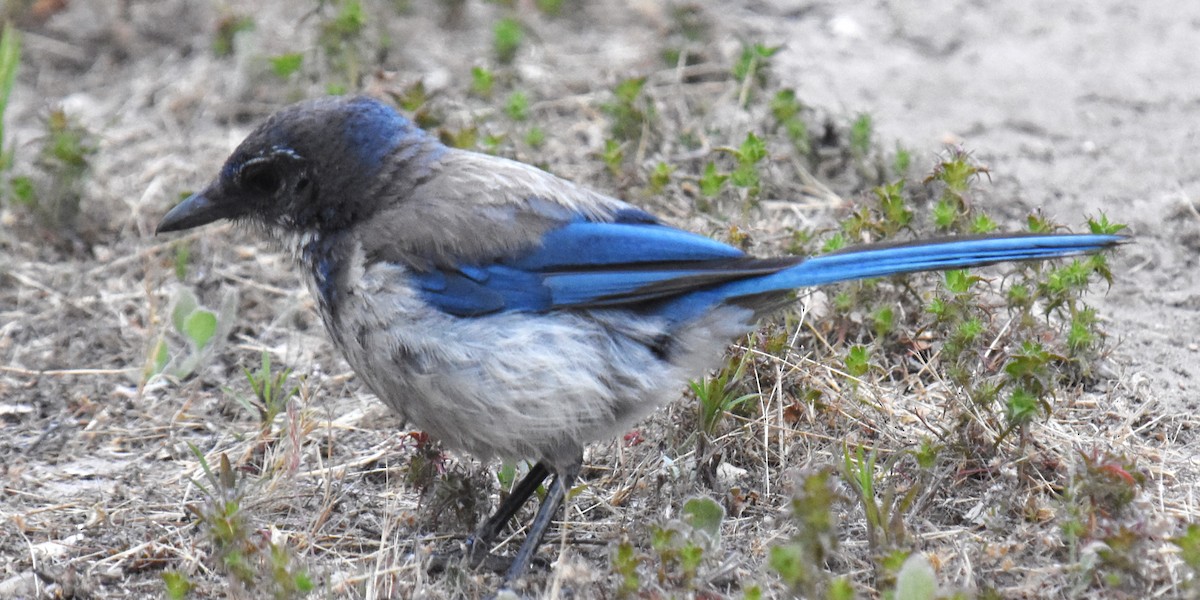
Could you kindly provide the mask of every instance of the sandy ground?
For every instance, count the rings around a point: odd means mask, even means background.
[[[947,142],[962,143],[992,168],[997,200],[1059,216],[1105,214],[1132,227],[1138,244],[1122,252],[1128,270],[1100,304],[1111,320],[1110,330],[1124,338],[1120,349],[1128,375],[1147,385],[1144,399],[1163,404],[1156,412],[1183,413],[1197,406],[1193,383],[1200,375],[1200,327],[1194,271],[1200,246],[1197,198],[1200,194],[1200,131],[1193,125],[1200,96],[1194,74],[1200,70],[1200,56],[1191,50],[1200,40],[1200,7],[1183,2],[1150,2],[1134,6],[1116,2],[1043,4],[1018,2],[984,6],[969,2],[950,2],[931,8],[915,3],[891,2],[849,7],[809,2],[772,11],[760,5],[736,14],[749,32],[784,45],[778,74],[812,103],[875,115],[882,136],[923,152]]]
[[[466,531],[489,502],[450,511],[402,484],[414,448],[328,346],[306,295],[284,259],[227,227],[190,234],[193,260],[187,282],[210,307],[239,289],[237,318],[224,348],[194,376],[180,383],[139,378],[179,286],[171,273],[173,242],[152,237],[153,226],[181,191],[201,186],[255,121],[287,101],[319,93],[321,86],[276,82],[264,74],[263,57],[313,47],[313,16],[297,15],[292,2],[255,3],[256,30],[242,35],[234,57],[217,59],[211,52],[214,24],[233,7],[166,0],[112,4],[77,2],[43,22],[26,24],[25,59],[5,124],[18,149],[35,147],[48,109],[59,104],[99,136],[78,234],[62,239],[6,204],[0,229],[0,483],[0,597],[161,597],[163,570],[188,572],[201,596],[235,595],[211,563],[211,546],[184,506],[199,499],[189,479],[201,476],[188,444],[255,464],[297,461],[290,475],[260,487],[247,509],[263,535],[280,535],[314,573],[327,596],[480,595],[495,581],[473,573],[453,579],[426,576],[420,558]],[[1025,0],[1002,3],[953,2],[932,9],[918,3],[750,2],[698,4],[713,24],[703,63],[724,74],[743,40],[783,46],[771,70],[779,87],[794,87],[807,106],[842,122],[861,112],[873,116],[879,144],[908,147],[925,167],[945,143],[962,144],[991,169],[988,208],[1014,226],[1033,208],[1076,227],[1100,212],[1129,225],[1137,240],[1113,257],[1116,278],[1108,294],[1092,298],[1114,339],[1108,377],[1086,396],[1091,406],[1061,439],[1063,455],[1101,445],[1134,455],[1152,477],[1142,493],[1156,543],[1147,546],[1145,578],[1112,590],[1073,580],[1049,552],[1015,550],[1054,533],[1052,524],[1006,536],[965,523],[912,519],[928,553],[941,558],[941,581],[970,592],[994,586],[1002,596],[1176,597],[1186,575],[1165,538],[1197,518],[1196,378],[1200,375],[1200,292],[1194,274],[1200,245],[1200,102],[1200,7],[1180,2],[1041,3]],[[617,194],[629,191],[609,177],[597,157],[606,125],[595,105],[619,78],[656,72],[659,98],[674,98],[659,53],[672,12],[655,2],[613,0],[552,20],[519,3],[531,31],[512,72],[535,97],[533,119],[552,130],[540,151],[519,145],[508,153]],[[613,589],[606,546],[673,517],[681,500],[705,489],[693,480],[670,476],[660,452],[614,444],[592,449],[592,482],[569,515],[579,550],[535,582],[541,591],[590,597]],[[375,95],[423,80],[451,124],[491,118],[499,112],[467,94],[470,65],[488,64],[491,25],[505,9],[472,1],[450,25],[440,4],[417,3],[388,25],[391,46],[368,87]],[[301,450],[257,444],[253,419],[227,398],[264,349],[306,377],[302,422],[315,441]],[[772,528],[787,501],[778,477],[754,474],[762,505],[728,524],[725,559],[714,561],[706,589],[671,593],[741,596],[730,580],[764,581],[770,595],[785,595],[761,567],[766,546],[787,536]],[[671,201],[638,198],[680,225],[712,233],[732,222],[764,235],[795,224],[830,227],[839,216],[836,206],[817,206],[801,217],[772,214],[713,219]],[[709,131],[744,131],[760,120],[732,108],[737,88],[716,78],[700,93],[713,97]],[[850,513],[842,534],[848,553],[830,568],[852,576],[865,596],[876,592],[862,558],[861,514]],[[677,401],[638,430],[669,439],[685,409]],[[462,497],[495,497],[478,466],[466,461],[450,470],[475,489]],[[815,442],[793,464],[838,460]],[[845,430],[807,422],[806,440],[838,437]],[[962,503],[987,503],[990,498],[964,489]],[[602,474],[612,473],[653,473],[640,482]],[[31,152],[18,153],[18,167],[28,166]]]

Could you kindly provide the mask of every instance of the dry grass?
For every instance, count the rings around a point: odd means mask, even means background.
[[[239,510],[258,549],[274,543],[330,597],[483,597],[499,580],[489,573],[455,569],[433,576],[424,569],[433,553],[452,550],[497,501],[496,467],[428,446],[366,393],[331,348],[287,260],[237,230],[213,228],[168,240],[151,237],[152,226],[181,190],[200,185],[257,118],[293,97],[317,94],[322,84],[274,84],[262,77],[261,57],[310,46],[312,24],[286,15],[288,3],[264,2],[256,31],[233,58],[215,59],[208,47],[218,9],[170,1],[112,10],[74,5],[27,35],[27,61],[10,110],[21,169],[47,103],[61,103],[100,136],[77,233],[56,232],[10,204],[2,208],[0,285],[0,597],[161,597],[165,570],[184,573],[198,596],[253,596],[222,569],[207,529],[196,525],[205,474],[192,447],[213,467],[226,456],[238,477]],[[672,400],[628,436],[588,448],[581,485],[540,554],[555,565],[528,578],[533,595],[608,598],[619,583],[609,560],[622,540],[636,548],[644,597],[739,597],[747,586],[760,585],[769,597],[789,594],[765,563],[770,547],[789,541],[796,529],[785,508],[805,474],[841,467],[847,447],[875,449],[883,459],[902,455],[930,439],[951,442],[969,419],[960,389],[945,380],[938,353],[893,351],[861,378],[842,372],[842,357],[856,333],[832,325],[828,297],[819,291],[731,350],[751,361],[740,389],[760,395],[743,411],[726,417],[712,440],[700,445],[694,397]],[[534,99],[530,122],[546,129],[546,143],[537,149],[520,140],[531,124],[508,121],[497,108],[504,102],[469,95],[471,56],[487,56],[491,22],[503,9],[471,5],[465,20],[444,30],[442,9],[420,6],[395,19],[387,67],[368,77],[369,93],[401,93],[420,78],[433,93],[429,105],[452,131],[476,123],[482,133],[510,133],[500,151],[642,204],[684,228],[728,238],[734,224],[758,254],[781,254],[797,229],[829,230],[861,196],[865,179],[841,147],[830,147],[812,170],[774,137],[761,200],[750,207],[729,194],[706,212],[696,209],[696,179],[715,148],[772,127],[765,100],[740,109],[748,90],[728,76],[737,24],[712,19],[711,45],[687,68],[660,68],[659,46],[674,17],[655,8],[604,3],[576,21],[522,12],[538,34],[511,74]],[[1195,479],[1195,415],[1165,410],[1137,378],[1123,372],[1119,345],[1098,378],[1057,393],[1051,417],[1035,421],[1022,448],[1010,443],[989,454],[947,448],[924,476],[909,458],[876,478],[880,490],[921,488],[904,515],[905,549],[926,553],[945,589],[1012,597],[1174,597],[1190,574],[1167,539],[1200,512],[1179,482]],[[1074,505],[1067,492],[1092,453],[1127,457],[1147,477],[1131,507],[1121,514],[1087,513],[1093,532],[1124,526],[1136,533],[1133,568],[1111,582],[1096,539],[1071,549],[1061,530]],[[142,376],[160,337],[181,353],[185,341],[170,327],[172,300],[180,287],[192,288],[207,307],[237,290],[236,316],[225,344],[186,379]],[[685,499],[712,496],[727,509],[720,548],[706,555],[695,579],[686,581],[659,564],[647,531],[675,519]],[[614,178],[599,159],[609,122],[600,107],[617,79],[645,73],[659,128],[627,148],[630,168]],[[865,514],[845,482],[838,482],[837,548],[826,564],[831,573],[848,577],[863,598],[879,595],[890,577],[869,545]],[[294,371],[299,393],[273,423],[262,423],[235,400],[252,394],[240,368],[256,366],[263,351]],[[644,176],[661,160],[677,166],[676,178],[661,194],[646,194]],[[186,277],[175,279],[174,258],[181,244],[191,248]],[[814,112],[812,122],[845,126],[845,116]],[[766,351],[766,340],[782,335],[789,342],[782,352]],[[517,530],[498,552],[513,552],[524,536]],[[913,279],[919,294],[929,294],[930,277]],[[437,475],[416,476],[414,464],[427,464]],[[695,137],[698,150],[677,143],[684,135]],[[1001,310],[994,330],[1005,331]]]

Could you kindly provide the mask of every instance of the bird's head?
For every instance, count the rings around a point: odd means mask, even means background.
[[[283,108],[255,129],[228,158],[217,177],[205,189],[192,195],[168,212],[157,227],[156,233],[180,231],[226,218],[258,227],[277,239],[339,231],[369,216],[378,208],[380,193],[388,193],[381,177],[402,180],[416,178],[439,154],[442,145],[384,103],[365,97],[333,97],[304,102]]]

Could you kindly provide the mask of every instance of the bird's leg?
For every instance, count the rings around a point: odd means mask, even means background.
[[[528,531],[526,539],[518,551],[504,578],[504,582],[506,586],[516,580],[526,572],[539,545],[551,521],[572,487],[582,468],[582,455],[565,468],[556,470],[554,480]]]
[[[515,487],[491,516],[485,521],[467,541],[467,557],[471,563],[477,563],[483,560],[496,538],[507,523],[532,495],[549,475],[549,469],[541,462],[537,462],[526,475]]]

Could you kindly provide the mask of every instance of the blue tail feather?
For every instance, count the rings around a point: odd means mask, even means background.
[[[1059,234],[1053,235],[1021,234],[1012,235],[951,238],[894,244],[866,245],[812,258],[770,274],[738,280],[671,300],[658,309],[681,322],[695,317],[719,303],[735,302],[739,299],[785,293],[796,289],[834,283],[923,271],[955,269],[988,265],[999,262],[1049,259],[1094,252],[1126,241],[1126,236],[1097,234]]]

